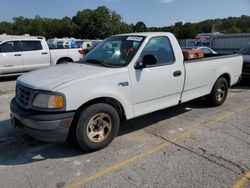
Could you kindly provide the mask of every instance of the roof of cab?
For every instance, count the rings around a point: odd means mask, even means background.
[[[172,33],[168,32],[139,32],[137,33],[129,33],[114,35],[117,36],[131,36],[131,35],[135,36],[139,36],[150,37],[162,35],[172,35]]]
[[[32,40],[36,39],[41,40],[45,40],[45,37],[39,36],[31,36],[27,34],[23,35],[10,35],[2,34],[0,35],[0,39],[1,41],[8,40]]]

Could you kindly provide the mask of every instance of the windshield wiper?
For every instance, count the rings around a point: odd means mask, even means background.
[[[109,67],[108,63],[105,62],[105,61],[98,59],[88,59],[84,61],[92,63],[97,63],[102,65],[106,67]]]

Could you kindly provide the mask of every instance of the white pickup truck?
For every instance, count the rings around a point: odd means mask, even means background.
[[[11,115],[14,125],[22,128],[29,135],[39,140],[52,142],[57,141],[65,141],[68,137],[75,138],[82,149],[90,151],[104,148],[114,139],[119,129],[120,121],[133,118],[204,96],[206,96],[210,104],[214,106],[219,106],[225,101],[229,87],[237,83],[241,75],[243,58],[239,55],[216,56],[196,60],[184,61],[182,51],[174,35],[170,33],[133,33],[114,36],[107,39],[95,48],[78,62],[51,67],[46,69],[33,71],[18,78],[16,88],[16,95],[11,104]]]
[[[66,49],[50,50],[45,40],[45,38],[41,37],[22,36],[18,36],[0,35],[0,77],[4,77],[6,76],[18,74],[40,68],[52,65],[60,64],[62,63],[75,61],[79,60],[82,56],[82,49]]]

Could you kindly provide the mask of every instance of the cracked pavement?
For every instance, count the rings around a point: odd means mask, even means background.
[[[134,119],[123,123],[120,129],[119,134],[112,144],[103,150],[91,153],[86,153],[68,143],[48,144],[37,141],[25,135],[18,129],[12,128],[9,116],[9,103],[14,94],[16,78],[0,79],[0,188],[45,187],[103,187],[172,187],[231,187],[246,173],[250,171],[250,120],[249,116],[250,110],[250,89],[249,80],[231,89],[224,105],[214,108],[207,107],[204,101],[200,99]],[[244,187],[250,187],[249,180]]]

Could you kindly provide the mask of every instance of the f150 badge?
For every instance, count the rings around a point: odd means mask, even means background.
[[[119,81],[118,86],[126,87],[124,86],[129,86],[129,82],[120,82]]]

